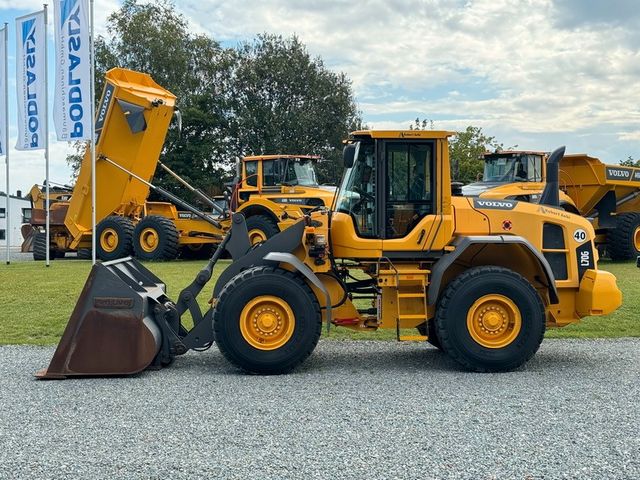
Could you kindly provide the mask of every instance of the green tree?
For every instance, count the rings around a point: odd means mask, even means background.
[[[318,165],[320,181],[334,183],[339,180],[342,169],[341,161],[342,141],[350,131],[361,126],[360,115],[355,104],[350,81],[344,73],[337,73],[328,69],[319,57],[312,58],[305,47],[296,36],[285,38],[279,35],[261,34],[252,42],[241,45],[237,52],[234,80],[234,136],[237,141],[236,155],[241,156],[252,154],[317,154],[327,160]]]
[[[634,167],[640,167],[640,159],[636,160],[631,156],[628,156],[627,160],[620,161],[620,165]]]
[[[478,177],[483,171],[482,155],[489,150],[503,150],[503,144],[497,142],[495,137],[486,135],[483,131],[481,127],[468,126],[465,130],[456,132],[456,135],[449,140],[449,150],[452,174],[452,179],[466,183],[476,181]]]

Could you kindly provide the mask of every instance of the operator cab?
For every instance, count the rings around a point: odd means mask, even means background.
[[[377,139],[373,132],[356,132],[351,141],[345,148],[344,157],[346,170],[333,208],[338,212],[348,214],[352,219],[357,236],[364,238],[387,239],[398,239],[407,237],[424,218],[436,213],[435,191],[436,155],[438,143],[448,136],[450,132],[424,131],[413,132],[376,132],[382,137]]]
[[[486,191],[497,186],[511,183],[522,182],[543,182],[543,166],[547,154],[543,152],[519,151],[502,151],[504,152],[485,153],[483,157],[484,165],[484,170],[481,180],[462,187],[462,193],[466,196],[477,196]]]

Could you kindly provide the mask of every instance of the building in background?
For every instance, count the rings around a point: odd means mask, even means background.
[[[11,195],[10,227],[10,231],[7,233],[7,208],[6,193],[0,191],[0,247],[6,246],[7,238],[11,247],[20,247],[23,240],[21,232],[21,224],[30,222],[31,212],[31,201],[23,197],[19,190],[16,195]]]

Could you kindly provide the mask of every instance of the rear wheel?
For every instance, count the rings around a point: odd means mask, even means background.
[[[246,222],[250,243],[253,245],[263,242],[280,232],[279,231],[278,227],[269,217],[262,215],[255,215],[248,218]]]
[[[636,257],[640,255],[640,214],[636,213],[621,213],[616,216],[616,227],[608,232],[607,239],[607,252],[612,260],[628,260]]]
[[[305,360],[312,352],[316,346],[320,336],[321,326],[320,308],[317,299],[302,277],[289,271],[271,267],[256,267],[236,275],[223,289],[216,304],[213,317],[215,337],[220,351],[234,365],[250,373],[267,374],[279,374],[289,372]]]
[[[41,232],[37,232],[34,234],[33,247],[33,259],[36,261],[41,261],[46,259],[46,254],[47,248],[46,244],[47,238],[45,233]],[[50,249],[50,259],[54,259],[55,255]]]
[[[435,323],[438,337],[445,352],[467,369],[483,372],[504,371],[515,369],[530,359],[538,349],[542,341],[545,329],[545,310],[541,299],[534,287],[523,277],[517,273],[501,267],[489,266],[479,266],[466,271],[449,284],[439,300]]]
[[[92,258],[92,253],[91,249],[87,248],[79,248],[77,251],[77,258],[80,259],[87,260],[91,260]]]
[[[132,242],[134,226],[131,220],[126,217],[114,216],[110,216],[99,222],[96,228],[97,240],[97,257],[101,260],[108,261],[127,256],[132,253]]]
[[[167,260],[176,259],[178,252],[178,245],[179,233],[173,221],[165,217],[155,215],[151,215],[142,219],[136,226],[133,235],[134,240],[133,247],[136,257],[143,260]]]

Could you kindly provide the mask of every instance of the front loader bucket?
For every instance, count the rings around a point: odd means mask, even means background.
[[[165,284],[133,258],[129,257],[94,265],[48,368],[37,372],[36,377],[44,379],[61,379],[72,376],[124,375],[138,373],[150,365],[160,350],[162,338],[160,329],[153,318],[154,307],[165,300]]]

